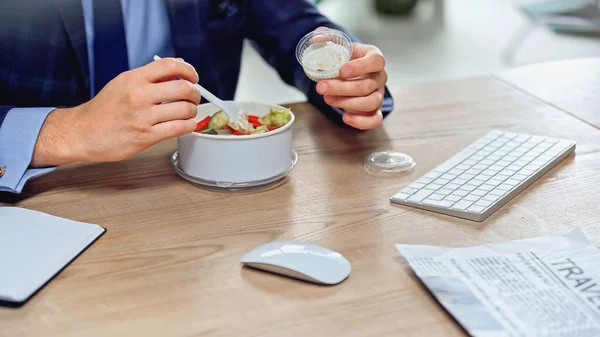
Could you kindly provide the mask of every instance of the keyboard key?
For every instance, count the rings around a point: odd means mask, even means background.
[[[442,175],[443,174],[436,172],[432,171],[428,173],[424,176],[425,178],[436,179]]]
[[[530,162],[527,160],[520,160],[522,159],[515,161],[514,164],[521,166],[521,167],[526,165]]]
[[[494,189],[495,186],[490,184],[485,184],[481,186],[480,189],[484,191],[488,191],[488,192]]]
[[[460,189],[456,191],[452,194],[454,195],[458,195],[456,196],[463,197],[467,195],[470,192],[462,189]]]
[[[474,204],[477,206],[485,207],[489,207],[492,203],[491,201],[487,201],[482,199],[478,201]]]
[[[468,181],[467,179],[457,178],[455,179],[450,183],[458,184],[459,185],[463,185]]]
[[[490,179],[487,183],[495,187],[496,186],[500,185],[503,181],[504,180],[496,179]]]
[[[534,173],[535,171],[533,170],[523,169],[519,171],[519,175],[520,174],[528,176]]]
[[[471,159],[469,159],[465,161],[464,160],[463,164],[471,166],[477,164],[478,162],[478,161]]]
[[[496,189],[489,192],[488,196],[496,196],[500,197],[506,194],[508,192],[498,189]]]
[[[457,175],[447,173],[443,175],[442,174],[441,178],[450,181],[457,177]]]
[[[474,180],[469,181],[468,185],[473,185],[477,187],[483,184],[484,182],[485,184],[485,180],[476,179],[472,179]]]
[[[523,174],[518,173],[514,175],[513,174],[512,178],[517,180],[522,181],[526,179],[527,177],[527,175],[523,175]]]
[[[481,213],[485,208],[480,206],[474,205],[470,207],[467,210],[474,213]]]
[[[438,191],[436,191],[440,194],[445,195],[443,196],[450,195],[453,191],[453,189],[443,188]]]
[[[455,190],[461,187],[461,185],[456,183],[450,183],[446,185],[445,188],[452,189],[450,190]]]
[[[493,194],[489,194],[485,196],[481,199],[488,201],[493,202],[499,199],[500,197],[501,196],[491,195]]]
[[[434,200],[443,200],[445,197],[445,195],[437,193],[435,193],[431,195],[427,198],[429,199]]]
[[[505,174],[502,172],[498,174],[493,178],[503,181],[511,177],[510,176],[510,175]]]
[[[443,186],[442,185],[433,183],[430,183],[430,184],[426,186],[426,188],[434,190],[434,191],[439,189]]]
[[[495,169],[494,170],[493,166],[481,172],[480,175],[481,175],[485,176],[490,177],[494,175],[501,170]],[[488,177],[487,179],[489,179]]]
[[[516,137],[515,136],[514,140],[520,142],[525,142],[531,138],[531,136],[525,135],[520,135]]]
[[[488,166],[494,164],[494,161],[489,159],[485,159],[480,162],[480,164]],[[477,168],[477,165],[474,167]]]
[[[478,186],[478,185],[476,186],[471,184],[467,184],[463,186],[462,189],[469,191],[471,191],[475,190]]]
[[[512,189],[515,186],[513,185],[502,184],[498,186],[497,185],[496,189],[504,191],[508,191]]]
[[[489,166],[487,165],[478,164],[473,167],[474,170],[480,170],[480,172],[484,170]]]
[[[448,172],[451,174],[453,174],[457,176],[463,173],[464,171],[465,170],[455,168]]]
[[[461,198],[459,196],[451,195],[449,196],[448,196],[443,200],[453,201],[451,202],[456,202],[460,200]]]
[[[535,147],[537,148],[532,149],[530,152],[531,154],[536,155],[536,157],[540,155],[540,154],[544,152],[542,149]]]
[[[470,165],[461,164],[461,165],[456,166],[455,170],[456,169],[461,170],[463,171],[466,170],[470,168]]]
[[[425,184],[427,184],[433,181],[433,179],[429,178],[423,177],[419,179],[418,178],[417,182]]]
[[[470,194],[480,197],[481,197],[487,194],[488,191],[482,190],[483,189],[478,189],[474,191]]]
[[[403,193],[399,193],[394,196],[394,198],[395,198],[399,199],[404,200],[408,199],[410,196],[409,194]]]
[[[483,160],[481,159],[485,158],[484,156],[480,155],[475,155],[473,156],[472,156],[469,158],[477,161]]]
[[[465,210],[474,203],[469,201],[463,200],[461,200],[453,205],[452,208],[454,209],[461,210]]]
[[[448,183],[449,181],[449,180],[441,178],[436,179],[433,183],[435,184],[444,185]]]
[[[495,153],[491,155],[486,158],[494,161],[496,161],[502,158],[502,156],[498,154]]]
[[[514,186],[519,184],[520,182],[519,180],[513,179],[509,179],[503,183],[505,184]]]
[[[434,192],[436,192],[430,189],[423,189],[413,195],[408,199],[408,201],[415,202],[420,202],[426,198]]]
[[[416,188],[411,188],[410,186],[405,188],[401,191],[401,193],[405,193],[410,195],[411,194],[415,193],[419,190]]]
[[[474,176],[482,172],[484,170],[481,170],[472,168],[470,169],[464,173],[472,175]]]
[[[409,185],[410,188],[420,189],[426,186],[426,184],[418,182],[416,182]]]
[[[466,201],[474,202],[480,199],[482,197],[478,196],[477,196],[470,194],[466,196],[462,199]]]
[[[475,177],[475,175],[473,174],[468,173],[464,173],[460,175],[459,178],[467,180],[469,180]]]
[[[427,199],[422,202],[422,203],[430,205],[448,208],[454,204],[454,202],[445,200],[440,201],[429,199]]]

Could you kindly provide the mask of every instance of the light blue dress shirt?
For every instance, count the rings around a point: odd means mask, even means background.
[[[42,125],[48,115],[55,108],[14,108],[9,111],[0,129],[0,163],[6,167],[6,173],[0,179],[0,191],[19,193],[29,179],[51,172],[54,168],[29,168],[37,139]],[[129,65],[130,70],[150,63],[154,54],[163,57],[171,57],[175,55],[174,49],[172,44],[168,13],[163,0],[121,0],[125,30]],[[92,0],[82,0],[89,62],[91,94],[94,92],[94,66],[93,41],[94,41]]]

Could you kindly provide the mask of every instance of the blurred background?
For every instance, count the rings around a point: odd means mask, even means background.
[[[377,45],[383,52],[386,58],[390,85],[440,80],[484,74],[511,67],[547,61],[585,57],[600,57],[600,0],[367,0],[315,0],[320,10],[332,20],[348,29],[366,43]],[[246,44],[236,99],[280,103],[304,100],[304,96],[298,91],[282,82],[277,75],[250,46]],[[260,85],[256,85],[256,78],[260,78]]]

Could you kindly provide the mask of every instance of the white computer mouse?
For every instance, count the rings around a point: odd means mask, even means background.
[[[242,257],[241,261],[245,266],[302,280],[324,285],[334,285],[342,282],[348,277],[351,271],[351,266],[348,260],[340,254],[336,252],[323,247],[311,244],[291,241],[274,241],[262,245],[252,250]]]

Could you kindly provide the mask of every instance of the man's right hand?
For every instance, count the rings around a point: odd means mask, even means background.
[[[110,82],[90,101],[77,107],[68,109],[58,109],[49,114],[40,132],[32,160],[32,166],[40,167],[62,165],[75,162],[98,162],[119,161],[130,157],[165,139],[177,137],[194,131],[196,126],[194,119],[201,97],[193,84],[198,83],[198,75],[192,66],[179,59],[165,58],[136,69],[122,73]],[[178,77],[182,80],[172,80]],[[168,101],[176,101],[168,103],[161,104]]]

